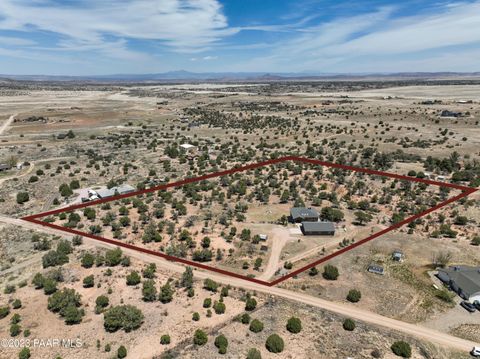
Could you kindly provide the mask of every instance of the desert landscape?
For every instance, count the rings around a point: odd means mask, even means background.
[[[0,333],[14,345],[1,347],[0,358],[84,358],[88,357],[175,358],[227,357],[232,358],[393,358],[407,351],[412,358],[465,358],[480,338],[480,315],[458,305],[463,299],[442,282],[439,273],[453,266],[480,267],[480,213],[478,188],[480,179],[480,87],[476,80],[460,80],[426,83],[419,81],[352,81],[149,84],[105,84],[4,81],[0,82],[0,204]],[[403,176],[395,178],[291,160],[217,176],[213,174],[276,159],[293,156]],[[44,340],[43,345],[20,346],[34,340]],[[52,338],[66,338],[68,343],[47,342]],[[366,242],[361,241],[379,232],[384,233]],[[234,278],[215,269],[236,273]],[[21,218],[36,216],[34,223]],[[205,175],[206,179],[184,182]],[[143,252],[125,246],[144,248]]]

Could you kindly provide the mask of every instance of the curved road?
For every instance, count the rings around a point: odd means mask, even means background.
[[[266,294],[278,296],[326,310],[367,323],[397,331],[417,338],[426,340],[439,345],[452,348],[466,352],[470,351],[473,346],[477,346],[480,344],[467,340],[463,339],[419,325],[403,322],[361,309],[352,304],[332,302],[319,298],[277,287],[269,287],[240,279],[225,276],[211,272],[206,272],[199,270],[194,270],[195,277],[202,279],[209,278],[221,283],[254,291],[262,292]],[[122,248],[124,252],[137,259],[149,262],[154,262],[162,268],[179,273],[183,273],[185,268],[183,265],[143,253],[128,249]],[[66,237],[72,236],[61,231],[13,218],[0,216],[0,222],[7,223]],[[103,243],[84,237],[84,242],[93,245],[103,247],[112,247],[109,244]]]

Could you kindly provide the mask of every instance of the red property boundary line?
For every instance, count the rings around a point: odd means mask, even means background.
[[[98,241],[133,250],[199,268],[244,280],[267,286],[273,286],[359,246],[428,214],[465,197],[477,191],[479,189],[449,183],[417,178],[364,168],[338,164],[296,156],[287,156],[279,158],[260,162],[227,170],[187,179],[134,192],[70,206],[21,218],[26,221],[76,235],[87,237]],[[271,282],[261,280],[196,262],[172,256],[156,251],[144,248],[73,229],[42,221],[38,219],[63,212],[68,212],[78,209],[120,199],[180,186],[191,183],[266,166],[288,161],[292,161],[306,163],[385,177],[460,190],[460,194],[446,200],[427,210],[407,218],[389,227],[313,262]]]

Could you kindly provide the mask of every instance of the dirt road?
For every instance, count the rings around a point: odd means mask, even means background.
[[[12,114],[0,127],[0,135],[4,135],[3,134],[8,128],[14,120],[16,114]]]
[[[269,259],[264,271],[257,279],[268,281],[275,273],[279,267],[280,256],[283,248],[288,241],[293,239],[289,236],[288,229],[281,228],[283,229],[277,229],[273,231],[273,236],[272,247]],[[297,240],[294,237],[293,240]]]
[[[206,272],[199,270],[194,270],[195,277],[201,279],[209,278],[221,283],[243,288],[247,290],[255,291],[288,299],[340,314],[344,316],[371,324],[400,332],[417,338],[426,340],[439,345],[453,348],[467,352],[474,346],[479,344],[450,335],[424,326],[407,323],[367,311],[359,308],[353,304],[332,302],[319,298],[277,287],[269,287],[240,279],[233,278],[210,272]],[[124,248],[123,251],[132,257],[147,262],[154,262],[160,267],[167,270],[179,273],[183,273],[185,268],[183,265],[160,258]],[[61,231],[12,218],[0,216],[0,222],[12,224],[66,237],[72,237]],[[91,245],[103,247],[111,247],[109,244],[103,243],[84,237],[84,242]]]

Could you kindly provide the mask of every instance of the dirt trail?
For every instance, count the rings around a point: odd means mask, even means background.
[[[277,296],[309,305],[336,313],[350,318],[393,330],[418,338],[426,340],[439,345],[453,348],[467,352],[474,346],[478,346],[479,343],[459,338],[424,326],[407,323],[364,310],[353,304],[332,302],[327,300],[273,286],[271,287],[254,283],[244,280],[230,277],[211,272],[206,272],[199,270],[194,270],[195,277],[201,279],[209,278],[221,283],[243,288],[247,290],[255,291]],[[148,262],[154,262],[160,267],[167,270],[179,273],[183,273],[186,268],[182,265],[154,256],[124,248],[124,252],[134,258]],[[72,236],[61,231],[12,218],[0,216],[0,221],[42,231],[67,237]],[[84,243],[102,247],[111,247],[111,245],[84,237]]]
[[[4,135],[3,134],[8,128],[14,120],[14,119],[17,114],[12,114],[0,127],[0,135]]]

